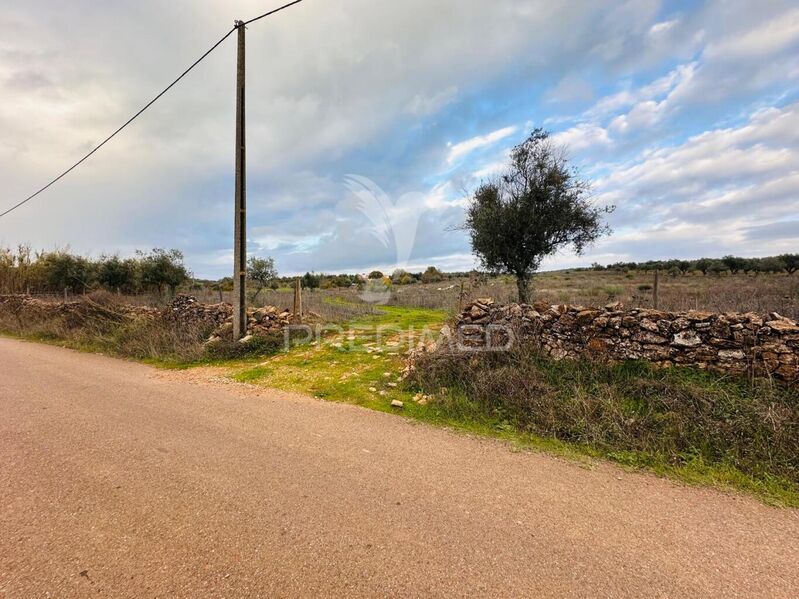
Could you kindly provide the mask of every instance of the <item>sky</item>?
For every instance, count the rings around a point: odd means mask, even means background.
[[[620,261],[736,255],[759,256],[799,251],[799,6],[795,1],[521,0],[306,0],[289,10],[247,27],[248,244],[251,254],[274,257],[280,272],[363,272],[378,268],[469,270],[477,265],[461,225],[470,192],[500,171],[511,149],[537,127],[548,129],[592,187],[592,202],[617,207],[607,220],[614,232],[578,257],[567,249],[543,263],[549,269]],[[280,5],[280,1],[92,1],[0,1],[0,211],[32,193],[104,139],[232,27],[233,19],[248,19]],[[235,74],[236,36],[232,36],[167,95],[83,165],[34,200],[0,220],[0,247],[27,243],[38,249],[66,248],[96,256],[159,247],[179,248],[196,277],[219,278],[232,272]]]

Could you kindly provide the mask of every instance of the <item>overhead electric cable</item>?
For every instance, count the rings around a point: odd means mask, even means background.
[[[130,124],[165,94],[228,38],[238,27],[243,26],[274,14],[301,2],[303,0],[294,0],[294,1],[245,22],[239,22],[203,54],[164,89],[122,125],[79,160],[37,191],[26,198],[0,213],[0,218],[19,208],[43,192],[71,172],[95,153]]]

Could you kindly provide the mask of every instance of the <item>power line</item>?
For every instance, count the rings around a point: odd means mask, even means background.
[[[37,191],[0,214],[1,218],[24,205],[46,190],[79,166],[124,129],[158,100],[182,79],[231,35],[237,28],[277,13],[301,2],[303,0],[294,0],[294,1],[245,22],[237,21],[236,25],[230,30],[165,88],[149,102],[122,125],[78,161]]]
[[[247,25],[254,22],[266,17],[270,16],[276,13],[286,9],[301,2],[303,0],[294,0],[294,1],[284,5],[278,8],[268,12],[244,22],[243,25]]]

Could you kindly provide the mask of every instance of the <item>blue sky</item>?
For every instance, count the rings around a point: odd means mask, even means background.
[[[467,236],[458,229],[469,192],[500,169],[509,149],[538,125],[550,130],[593,185],[595,203],[617,206],[609,221],[615,232],[579,258],[567,251],[544,262],[546,268],[659,258],[726,254],[761,255],[799,251],[799,8],[794,2],[524,1],[307,1],[277,18],[253,24],[248,31],[249,242],[252,253],[274,256],[281,272],[350,272],[393,267],[467,269],[474,267]],[[103,138],[218,38],[238,18],[247,18],[278,5],[272,2],[89,2],[57,3],[37,1],[0,4],[0,175],[4,207],[31,192]],[[235,45],[231,39],[149,112],[71,176],[0,222],[0,244],[30,243],[37,248],[65,247],[97,255],[160,246],[181,248],[198,277],[227,276],[232,261],[233,119]]]

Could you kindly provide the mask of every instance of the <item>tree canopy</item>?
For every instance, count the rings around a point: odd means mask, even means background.
[[[257,288],[253,297],[253,301],[257,298],[261,291],[277,278],[278,274],[275,266],[274,259],[270,257],[262,258],[251,256],[248,261],[247,274],[248,278],[256,284]]]
[[[543,259],[566,247],[571,247],[579,256],[584,248],[611,231],[603,222],[603,215],[613,209],[596,207],[590,201],[590,187],[569,164],[564,148],[555,145],[547,132],[536,128],[527,139],[512,150],[509,163],[504,173],[490,181],[481,184],[474,194],[467,209],[465,229],[469,231],[473,250],[486,270],[497,273],[506,273],[516,276],[519,302],[527,302],[531,277],[539,268]]]

